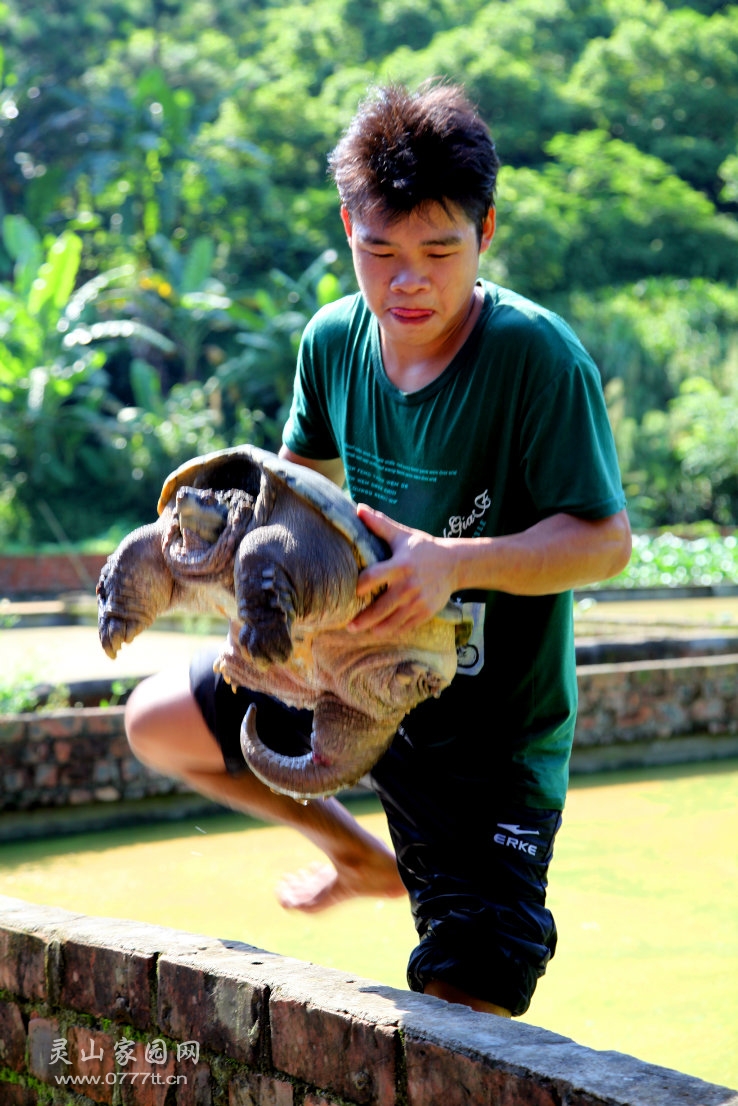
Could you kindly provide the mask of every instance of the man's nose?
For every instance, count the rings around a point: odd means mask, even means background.
[[[392,291],[400,291],[406,294],[424,290],[429,287],[429,279],[425,268],[420,264],[405,264],[398,268],[392,277],[390,287]]]

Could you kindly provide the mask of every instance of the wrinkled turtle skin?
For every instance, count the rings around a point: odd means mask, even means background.
[[[279,756],[259,741],[254,708],[250,709],[240,734],[244,755],[252,771],[274,790],[303,800],[327,795],[352,784],[371,769],[388,746],[403,715],[426,698],[439,695],[456,673],[456,646],[468,631],[453,603],[418,629],[386,637],[345,631],[346,624],[369,602],[356,596],[357,575],[365,567],[388,556],[389,548],[360,522],[353,504],[328,478],[255,447],[243,446],[194,458],[167,477],[158,505],[158,521],[131,532],[104,565],[97,587],[99,636],[110,658],[166,611],[179,607],[198,612],[219,612],[230,620],[229,634],[214,667],[233,686],[244,686],[273,695],[287,705],[314,710],[311,754],[295,758]]]

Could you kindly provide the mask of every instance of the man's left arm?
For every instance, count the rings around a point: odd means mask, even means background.
[[[616,575],[627,565],[631,550],[631,534],[626,510],[596,521],[564,513],[554,514],[522,532],[495,538],[443,539],[401,525],[362,504],[358,513],[369,528],[390,543],[392,558],[364,570],[359,578],[358,595],[367,595],[385,589],[352,623],[354,630],[376,628],[384,632],[413,627],[435,615],[455,592],[469,589],[494,590],[522,596],[534,596],[561,592]]]

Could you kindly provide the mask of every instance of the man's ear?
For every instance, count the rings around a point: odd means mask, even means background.
[[[347,208],[343,204],[340,209],[340,213],[344,228],[349,244],[351,246],[352,234],[352,227],[351,218]]]
[[[485,252],[491,243],[495,232],[496,220],[496,214],[495,207],[491,205],[482,225],[480,243],[480,253]]]

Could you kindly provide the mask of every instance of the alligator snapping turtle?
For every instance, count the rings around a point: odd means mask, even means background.
[[[215,667],[231,685],[269,693],[288,705],[314,710],[311,754],[289,758],[275,753],[259,741],[253,705],[242,725],[241,744],[251,770],[271,788],[301,800],[328,795],[355,782],[371,769],[390,743],[402,717],[422,700],[439,694],[456,673],[456,645],[466,634],[459,608],[451,603],[437,616],[417,629],[385,637],[345,631],[346,624],[371,600],[355,596],[360,569],[389,556],[389,548],[360,522],[353,503],[326,477],[255,447],[239,446],[192,459],[166,478],[158,505],[158,521],[131,532],[104,565],[97,587],[99,636],[109,657],[166,611],[179,606],[195,611],[218,611],[230,620],[230,630]]]

